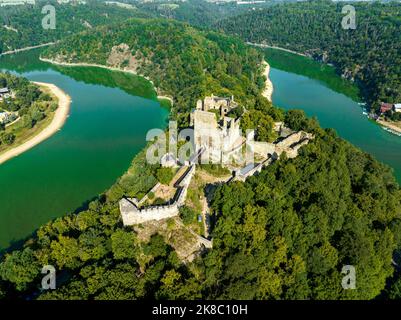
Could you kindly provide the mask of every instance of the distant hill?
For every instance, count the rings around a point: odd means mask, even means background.
[[[36,5],[28,4],[17,6],[9,6],[1,7],[0,14],[0,53],[59,40],[74,33],[86,30],[101,25],[119,22],[134,17],[144,17],[149,15],[141,13],[138,9],[128,9],[91,0],[89,0],[84,4],[58,4],[55,0],[49,1],[36,1]],[[42,8],[48,4],[53,5],[56,10],[56,29],[44,29],[42,26],[42,19],[47,15],[42,13]]]
[[[75,63],[80,62],[98,64],[130,70],[147,77],[153,81],[160,94],[174,96],[175,106],[172,117],[177,115],[184,124],[188,119],[188,113],[195,105],[197,99],[213,93],[217,95],[228,96],[234,95],[236,100],[248,106],[255,104],[255,98],[261,91],[264,86],[261,65],[263,55],[256,50],[245,45],[241,40],[212,32],[202,32],[186,24],[171,20],[156,19],[152,20],[134,19],[119,24],[104,26],[72,36],[43,52],[44,57],[63,62]]]
[[[143,1],[135,1],[136,6],[142,11],[153,14],[158,17],[171,18],[182,21],[188,22],[193,25],[199,27],[205,27],[210,26],[222,19],[230,17],[246,12],[255,8],[264,8],[278,2],[270,0],[263,3],[249,4],[239,4],[235,1],[214,1],[216,2],[201,0],[186,0],[188,1],[172,0],[168,1],[164,0],[160,0],[151,2]]]
[[[381,100],[394,103],[401,100],[401,4],[395,2],[386,4],[376,3],[352,3],[356,10],[356,30],[343,30],[341,23],[344,16],[341,12],[344,2],[336,3],[329,1],[310,1],[299,3],[273,6],[263,10],[257,10],[240,15],[232,19],[224,19],[215,24],[215,29],[223,30],[227,33],[241,36],[244,40],[256,43],[264,43],[289,49],[308,54],[321,61],[335,64],[340,74],[360,84],[367,102],[377,108]]]

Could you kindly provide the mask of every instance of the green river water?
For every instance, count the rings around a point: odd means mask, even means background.
[[[268,49],[266,53],[266,57],[272,67],[270,77],[274,85],[273,102],[276,106],[286,109],[303,109],[307,115],[317,117],[321,126],[325,128],[334,128],[340,136],[366,152],[370,153],[377,159],[393,168],[397,181],[401,184],[401,137],[397,136],[386,131],[374,122],[368,119],[363,113],[362,107],[358,103],[358,89],[349,82],[336,75],[333,67],[321,64],[310,59],[281,51]]]
[[[149,82],[140,78],[118,72],[112,72],[98,68],[60,68],[39,61],[37,51],[0,58],[0,69],[16,72],[32,80],[55,83],[72,97],[71,115],[62,130],[40,145],[0,166],[0,248],[4,248],[27,237],[43,223],[74,210],[109,187],[128,167],[132,158],[145,145],[145,135],[148,129],[165,126],[168,112],[155,101],[155,94]],[[273,103],[285,109],[295,108],[302,109],[310,116],[316,116],[323,127],[332,127],[344,138],[393,168],[397,179],[401,183],[401,138],[386,132],[374,123],[367,120],[358,104],[358,90],[348,82],[337,76],[333,68],[316,63],[309,59],[275,50],[267,50],[266,55],[272,67],[270,75],[274,85]]]
[[[146,143],[145,138],[147,131],[152,128],[163,128],[167,125],[168,109],[161,108],[151,84],[144,79],[120,72],[112,72],[101,68],[55,67],[39,61],[37,50],[0,58],[0,69],[16,72],[32,80],[53,83],[69,94],[72,99],[70,115],[64,127],[49,139],[18,157],[0,165],[0,249],[7,247],[27,237],[41,225],[52,219],[73,211],[111,186],[128,168],[133,157]]]

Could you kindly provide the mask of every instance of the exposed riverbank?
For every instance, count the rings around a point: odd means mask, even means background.
[[[12,149],[7,151],[0,155],[0,164],[1,164],[25,152],[39,144],[47,139],[57,132],[64,124],[68,116],[70,108],[71,99],[66,93],[56,86],[52,84],[48,83],[38,82],[33,82],[40,86],[45,87],[51,91],[53,95],[57,97],[58,101],[58,107],[54,114],[53,118],[50,124],[44,129],[27,141]]]
[[[265,85],[265,87],[262,93],[262,95],[266,98],[271,102],[272,102],[272,98],[274,87],[273,89],[273,84],[269,77],[270,71],[270,65],[265,61],[263,61],[263,63],[264,69],[263,74],[266,78]]]
[[[398,126],[391,122],[390,122],[383,120],[377,119],[379,120],[375,121],[383,127],[389,129],[393,131],[397,134],[400,134],[401,136],[401,127]]]
[[[123,72],[142,77],[147,80],[153,85],[157,92],[159,91],[158,89],[150,78],[129,69],[124,69],[97,64],[89,63],[73,63],[61,62],[50,59],[39,57],[39,61],[45,62],[56,65],[70,67],[95,67],[113,71]],[[173,97],[165,95],[157,95],[157,98],[160,99],[169,100],[172,106],[173,104]]]

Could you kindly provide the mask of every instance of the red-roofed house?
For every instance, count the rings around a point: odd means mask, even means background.
[[[387,103],[382,103],[380,108],[380,112],[383,113],[388,112],[386,111],[391,111],[393,108],[393,104]]]

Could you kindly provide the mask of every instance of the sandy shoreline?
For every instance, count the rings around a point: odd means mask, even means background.
[[[382,126],[392,130],[400,134],[401,134],[401,128],[387,121],[382,120],[378,119],[376,122]]]
[[[59,100],[59,104],[51,123],[45,128],[36,135],[29,140],[18,146],[0,155],[0,164],[1,164],[25,152],[39,144],[49,138],[59,130],[65,123],[69,113],[71,101],[70,97],[58,87],[52,84],[39,82],[33,82],[38,85],[47,87]]]
[[[111,71],[115,71],[129,73],[143,78],[150,82],[156,90],[157,92],[157,89],[154,84],[154,83],[151,79],[132,70],[127,69],[123,69],[102,65],[98,64],[86,63],[72,63],[60,62],[45,58],[39,57],[40,60],[44,62],[50,63],[56,65],[70,67],[96,67],[109,70]],[[157,95],[158,100],[159,99],[166,99],[170,101],[173,106],[174,103],[173,98],[169,96],[163,95]]]
[[[263,74],[266,77],[265,88],[262,93],[262,95],[266,98],[271,102],[272,102],[272,96],[274,88],[273,89],[273,84],[269,77],[270,71],[270,65],[265,61],[263,61],[263,64],[265,68]]]

